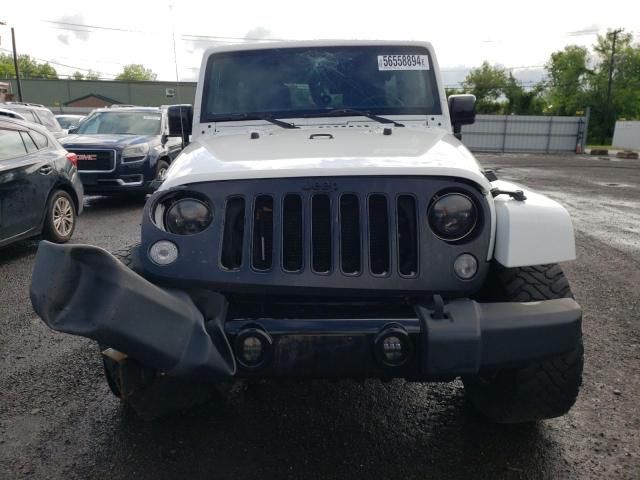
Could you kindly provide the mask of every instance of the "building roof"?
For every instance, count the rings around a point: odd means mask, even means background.
[[[89,94],[75,98],[64,103],[65,106],[72,104],[81,100],[82,100],[93,97],[104,101],[105,102],[112,104],[120,104],[121,102],[105,96],[100,94],[91,93]]]

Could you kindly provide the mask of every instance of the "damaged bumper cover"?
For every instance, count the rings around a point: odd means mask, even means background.
[[[445,304],[443,311],[430,305],[414,305],[414,318],[315,318],[311,319],[227,318],[227,300],[223,295],[205,290],[181,291],[162,288],[146,280],[101,248],[81,245],[58,245],[42,241],[36,258],[30,295],[34,309],[47,325],[54,330],[86,337],[125,353],[145,365],[173,375],[188,375],[212,378],[226,378],[234,376],[365,377],[403,377],[411,379],[436,379],[475,374],[481,370],[506,366],[567,352],[576,347],[581,340],[581,310],[577,303],[570,298],[526,303],[479,303],[469,299],[453,300]],[[237,362],[232,346],[243,333],[251,329],[263,331],[269,341],[268,358],[259,368],[248,368]],[[384,333],[392,330],[407,339],[408,359],[400,365],[390,366],[381,362],[376,349]]]

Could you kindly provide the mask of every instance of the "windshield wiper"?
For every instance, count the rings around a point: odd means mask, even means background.
[[[214,119],[216,121],[239,120],[251,120],[255,119],[259,120],[263,120],[271,123],[286,129],[295,129],[299,128],[299,127],[291,123],[280,120],[275,118],[271,115],[265,114],[241,113],[224,116],[223,118]]]
[[[348,109],[336,109],[312,114],[308,114],[304,115],[305,118],[309,118],[327,116],[363,116],[372,120],[385,124],[392,124],[397,127],[404,127],[404,124],[394,121],[394,120],[379,116],[369,111],[365,111],[361,110],[346,108]]]

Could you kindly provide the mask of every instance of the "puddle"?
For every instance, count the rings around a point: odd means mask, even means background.
[[[621,183],[617,183],[597,182],[592,182],[595,184],[607,187],[629,188],[633,188],[633,186],[628,184]]]

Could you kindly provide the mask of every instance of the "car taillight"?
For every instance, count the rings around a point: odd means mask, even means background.
[[[66,157],[73,165],[77,167],[77,156],[75,153],[69,152],[66,155]]]

